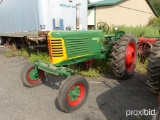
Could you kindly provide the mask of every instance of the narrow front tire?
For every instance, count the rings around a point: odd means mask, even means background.
[[[28,87],[33,87],[41,85],[46,79],[46,75],[45,77],[44,71],[43,71],[39,69],[38,68],[39,75],[36,74],[35,65],[32,63],[30,63],[25,66],[24,67],[21,72],[21,80],[24,85]]]
[[[85,102],[87,98],[89,90],[89,86],[87,80],[83,77],[79,75],[74,75],[76,76],[73,76],[67,79],[65,82],[62,86],[59,92],[58,98],[57,98],[59,106],[63,111],[69,113],[74,111],[80,108]]]

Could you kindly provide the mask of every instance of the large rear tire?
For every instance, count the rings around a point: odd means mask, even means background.
[[[159,81],[160,83],[160,38],[153,46],[153,47],[150,52],[148,59],[147,71],[147,75],[148,79],[147,83],[150,87],[153,92],[158,92],[160,89],[159,85],[160,85]]]
[[[129,78],[134,74],[134,70],[136,65],[137,51],[137,47],[136,40],[132,34],[126,33],[128,34],[124,34],[118,38],[117,42],[116,40],[114,47],[113,45],[113,53],[112,51],[113,59],[112,58],[113,65],[113,72],[117,79],[125,79]]]

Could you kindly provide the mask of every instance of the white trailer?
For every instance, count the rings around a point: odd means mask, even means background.
[[[9,41],[17,41],[14,39],[24,38],[29,41],[37,41],[46,39],[48,32],[52,30],[87,30],[87,0],[0,0],[0,41],[3,41],[3,43],[9,39]]]

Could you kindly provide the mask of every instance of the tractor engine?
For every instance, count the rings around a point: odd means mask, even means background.
[[[96,59],[101,59],[106,56],[100,54],[102,51],[102,42],[104,34],[103,35],[102,31],[96,30],[98,31],[93,30],[95,31],[82,31],[76,32],[78,31],[62,32],[57,32],[51,31],[48,36],[48,44],[50,60],[51,63],[58,66],[61,65],[69,65],[85,61],[95,58]]]

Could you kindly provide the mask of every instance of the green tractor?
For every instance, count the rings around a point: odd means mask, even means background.
[[[40,85],[45,82],[46,79],[45,72],[51,74],[63,76],[66,76],[67,78],[59,90],[59,94],[57,98],[58,103],[61,109],[65,112],[72,112],[76,110],[82,106],[86,100],[88,95],[89,89],[89,85],[87,81],[84,77],[79,75],[76,71],[68,67],[69,66],[75,64],[82,63],[94,59],[104,60],[104,62],[107,60],[112,60],[113,64],[113,72],[117,79],[128,79],[133,75],[136,63],[137,55],[137,47],[136,40],[133,35],[128,33],[124,33],[123,31],[119,31],[115,34],[106,35],[100,30],[91,30],[87,31],[63,31],[57,32],[53,31],[49,32],[48,37],[48,44],[50,60],[50,63],[46,63],[39,61],[32,63],[27,64],[22,70],[21,75],[21,79],[24,85],[30,87],[34,87]]]

